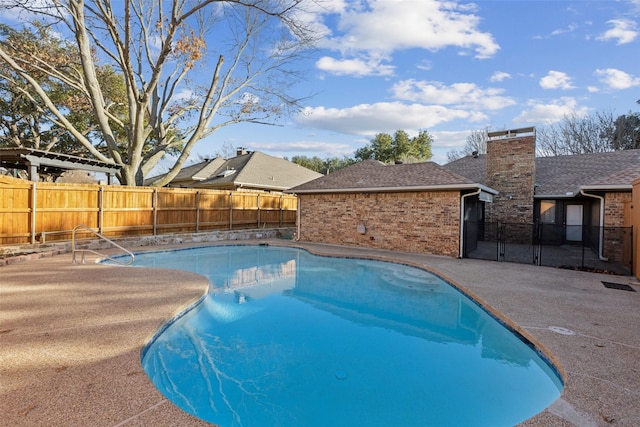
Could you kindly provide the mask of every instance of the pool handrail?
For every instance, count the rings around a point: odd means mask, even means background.
[[[82,224],[75,226],[72,233],[72,241],[71,245],[72,255],[72,262],[77,264],[76,256],[76,252],[82,252],[81,263],[85,265],[85,253],[90,252],[94,254],[105,258],[120,265],[131,265],[134,261],[135,257],[133,253],[106,237],[87,226]],[[78,249],[75,244],[76,240],[76,234],[79,229],[82,229],[91,233],[114,246],[123,251],[129,256],[129,262],[124,262],[92,249]]]

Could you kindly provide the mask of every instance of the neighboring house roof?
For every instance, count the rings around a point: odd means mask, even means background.
[[[313,193],[358,192],[420,191],[455,190],[482,188],[490,193],[497,194],[495,190],[489,189],[476,183],[433,162],[388,165],[374,160],[366,160],[334,172],[322,177],[290,189],[289,192],[298,194]]]
[[[536,198],[544,198],[574,197],[582,190],[631,190],[631,185],[634,179],[640,177],[640,149],[632,150],[547,157],[536,157],[535,162],[535,170]],[[486,183],[486,154],[475,157],[467,156],[444,165],[446,169],[482,183]]]
[[[257,151],[242,154],[226,160],[219,157],[182,168],[169,185],[174,187],[178,186],[217,189],[232,189],[243,188],[276,191],[281,191],[321,176],[321,174],[288,161],[281,158],[275,157]],[[151,184],[165,175],[147,179],[146,183]]]
[[[217,157],[213,159],[208,159],[192,165],[182,168],[169,184],[172,186],[189,186],[195,182],[204,180],[210,177],[226,160],[220,157]],[[146,180],[145,181],[145,185],[152,185],[153,183],[166,176],[166,173]]]
[[[243,154],[227,160],[207,179],[194,185],[194,187],[227,189],[244,188],[282,191],[322,176],[321,174],[281,158],[272,156],[256,151],[247,154]]]

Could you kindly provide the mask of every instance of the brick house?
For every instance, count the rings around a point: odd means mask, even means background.
[[[458,257],[462,252],[462,237],[467,233],[464,229],[464,212],[474,214],[481,200],[490,201],[497,191],[450,171],[433,162],[387,165],[379,161],[367,160],[329,174],[288,190],[298,196],[299,219],[297,236],[300,240],[305,241],[395,250]]]
[[[622,263],[628,266],[632,265],[632,189],[634,180],[640,179],[640,150],[635,150],[552,157],[535,157],[535,128],[527,128],[490,133],[486,155],[471,155],[442,166],[429,162],[425,163],[386,165],[375,161],[365,161],[291,189],[299,198],[298,236],[299,240],[463,257],[487,237],[489,224],[508,223],[521,226],[505,238],[515,243],[531,246],[533,241],[552,246],[581,244],[592,249],[600,260]]]
[[[536,226],[537,237],[542,243],[559,245],[583,243],[593,249],[602,260],[631,263],[631,234],[624,236],[625,230],[631,230],[632,220],[631,211],[633,181],[640,177],[640,150],[632,150],[549,157],[535,157],[535,128],[488,133],[487,155],[470,155],[447,164],[444,168],[495,189],[499,192],[491,205],[479,204],[477,216],[481,219],[480,230],[486,224],[495,222],[529,224]]]

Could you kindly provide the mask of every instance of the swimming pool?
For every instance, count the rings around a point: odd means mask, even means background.
[[[404,265],[370,260],[320,257],[296,248],[249,246],[219,246],[167,252],[137,254],[135,265],[177,268],[207,275],[211,284],[208,294],[199,304],[163,329],[143,351],[142,366],[154,384],[173,404],[202,419],[223,426],[512,426],[542,411],[560,395],[563,385],[555,370],[529,345],[449,284],[426,271]]]

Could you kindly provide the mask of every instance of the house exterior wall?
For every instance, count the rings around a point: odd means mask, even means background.
[[[603,249],[605,255],[610,261],[626,263],[631,262],[632,251],[631,250],[633,243],[631,240],[632,236],[625,227],[631,227],[631,211],[632,193],[626,192],[610,192],[605,194],[604,213],[604,225],[605,229]]]
[[[486,182],[487,186],[500,192],[493,199],[493,203],[487,205],[486,216],[486,221],[490,222],[525,223],[533,223],[533,217],[535,171],[535,135],[489,140],[487,145]]]
[[[460,215],[460,193],[456,191],[438,192],[361,193],[309,194],[300,194],[298,200],[300,211],[300,240],[304,241],[383,249],[457,257],[459,253]]]
[[[631,213],[631,223],[633,227],[633,256],[634,260],[633,265],[633,270],[636,277],[640,280],[640,179],[633,181],[632,202],[630,209]]]
[[[604,223],[604,227],[629,227],[631,224],[631,220],[629,210],[629,205],[631,202],[632,194],[628,192],[610,192],[605,194]]]

